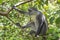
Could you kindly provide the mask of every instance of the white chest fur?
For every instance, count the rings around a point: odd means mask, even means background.
[[[32,30],[37,31],[39,23],[38,25],[38,22],[36,18],[36,15],[32,15],[34,16],[31,16],[31,21],[32,21],[36,24],[32,26],[31,29]]]

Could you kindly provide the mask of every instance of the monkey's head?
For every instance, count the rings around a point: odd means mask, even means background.
[[[37,13],[35,12],[39,11],[35,8],[33,7],[28,9],[30,15],[36,15]]]
[[[27,10],[29,11],[38,11],[37,8],[32,7]]]

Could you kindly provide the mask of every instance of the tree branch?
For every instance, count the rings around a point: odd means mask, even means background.
[[[16,24],[14,25],[21,26],[20,25],[19,23],[17,23],[15,23],[15,22],[10,19],[9,15],[8,15],[10,12],[11,11],[15,8],[13,7],[16,7],[23,4],[33,1],[31,0],[24,2],[20,2],[16,4],[9,9],[7,9],[9,10],[5,12],[1,11],[0,10],[0,15],[7,17],[10,21],[12,21],[12,23]],[[21,10],[20,12],[22,12]],[[18,10],[17,9],[17,11],[18,11]],[[19,25],[18,25],[17,24],[19,24]]]
[[[25,2],[20,2],[14,5],[16,7],[23,4],[33,1],[34,0],[30,0]]]

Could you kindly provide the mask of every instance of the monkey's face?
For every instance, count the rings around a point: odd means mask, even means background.
[[[37,14],[35,10],[29,9],[28,12],[29,10],[29,15],[36,15]]]

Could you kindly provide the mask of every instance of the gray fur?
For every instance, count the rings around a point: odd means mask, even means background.
[[[31,27],[31,31],[32,29],[35,33],[36,38],[39,34],[45,35],[47,31],[48,25],[47,26],[47,21],[45,17],[41,12],[34,9],[29,9],[29,12],[32,19],[30,20],[34,22],[30,22],[29,26],[28,23],[23,27],[25,28],[30,26]],[[36,18],[33,18],[33,14],[34,16]]]

